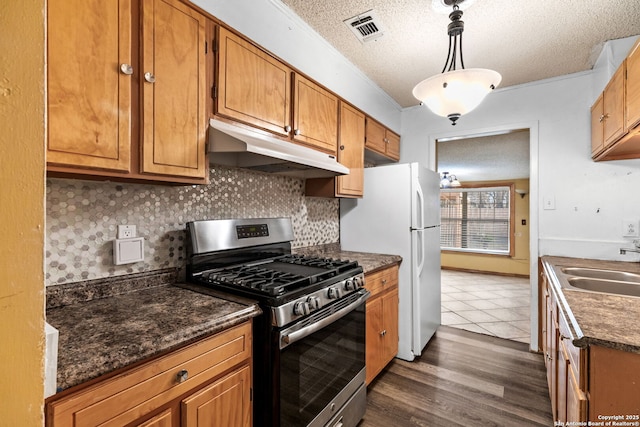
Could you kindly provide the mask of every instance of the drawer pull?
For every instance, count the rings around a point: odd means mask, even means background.
[[[176,374],[176,378],[178,383],[182,383],[186,381],[188,378],[188,371],[186,370],[181,370]]]
[[[381,280],[382,285],[385,285],[387,283],[387,279],[382,279],[382,282]]]
[[[382,336],[385,336],[387,332],[388,331],[384,330],[380,332],[381,337]]]

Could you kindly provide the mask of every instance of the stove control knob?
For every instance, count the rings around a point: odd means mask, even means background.
[[[310,312],[310,306],[308,302],[296,302],[294,306],[294,310],[293,310],[295,315],[308,315]]]
[[[321,302],[319,298],[315,296],[311,296],[307,298],[307,302],[310,307],[310,308],[312,311],[317,310],[321,308]]]
[[[341,292],[340,288],[336,287],[330,287],[328,290],[328,298],[331,299],[337,299],[341,297]]]
[[[349,279],[346,279],[344,283],[344,287],[345,291],[349,291],[357,289],[357,288],[353,280]]]
[[[357,276],[358,277],[354,277],[353,282],[354,280],[355,288],[357,289],[363,287],[364,285],[363,281],[361,277]]]

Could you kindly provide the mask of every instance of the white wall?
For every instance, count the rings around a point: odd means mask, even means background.
[[[400,132],[401,108],[398,104],[313,30],[278,0],[192,0],[192,2],[246,36],[259,45],[331,90],[369,115],[378,120],[396,132]]]
[[[538,186],[537,195],[532,193],[532,213],[538,220],[539,254],[616,260],[637,261],[638,255],[619,255],[619,247],[631,246],[631,238],[622,237],[622,221],[628,217],[640,222],[640,160],[631,160],[608,162],[593,162],[590,157],[590,106],[597,96],[595,79],[611,74],[627,53],[634,38],[615,42],[605,50],[607,59],[599,62],[607,70],[575,74],[525,85],[497,90],[489,96],[478,109],[461,118],[455,128],[450,125],[447,119],[436,116],[425,107],[416,107],[404,110],[402,120],[402,144],[401,161],[418,160],[431,166],[435,165],[433,141],[436,137],[473,134],[496,128],[517,128],[528,123],[538,124],[538,141],[532,141],[532,186]],[[554,197],[556,210],[544,210],[542,200],[546,197]]]

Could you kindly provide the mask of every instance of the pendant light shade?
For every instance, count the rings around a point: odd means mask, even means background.
[[[501,75],[496,71],[478,68],[465,69],[462,51],[462,34],[464,30],[464,23],[461,19],[463,13],[458,6],[465,0],[441,0],[448,5],[453,5],[453,11],[449,16],[451,22],[448,27],[449,43],[448,56],[441,74],[426,79],[417,84],[412,91],[413,95],[424,104],[433,112],[438,115],[449,118],[454,126],[461,116],[473,110],[483,101],[487,94],[497,87],[502,79]],[[461,69],[456,70],[456,64],[459,60]]]
[[[442,117],[457,118],[473,110],[483,101],[487,94],[501,82],[502,76],[495,71],[486,69],[473,68],[452,71],[439,74],[424,80],[416,85],[413,90],[413,95],[422,102],[434,113]]]

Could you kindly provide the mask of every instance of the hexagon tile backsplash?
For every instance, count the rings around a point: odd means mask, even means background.
[[[52,285],[167,268],[184,266],[186,262],[186,244],[185,223],[192,220],[273,217],[292,217],[295,239],[292,243],[294,248],[339,242],[339,202],[331,199],[308,198],[304,196],[304,180],[217,166],[210,170],[211,184],[195,186],[170,186],[87,181],[64,179],[47,179],[46,202],[46,285]],[[112,244],[118,223],[137,225],[137,235],[145,238],[145,261],[139,263],[117,266],[113,262]]]

